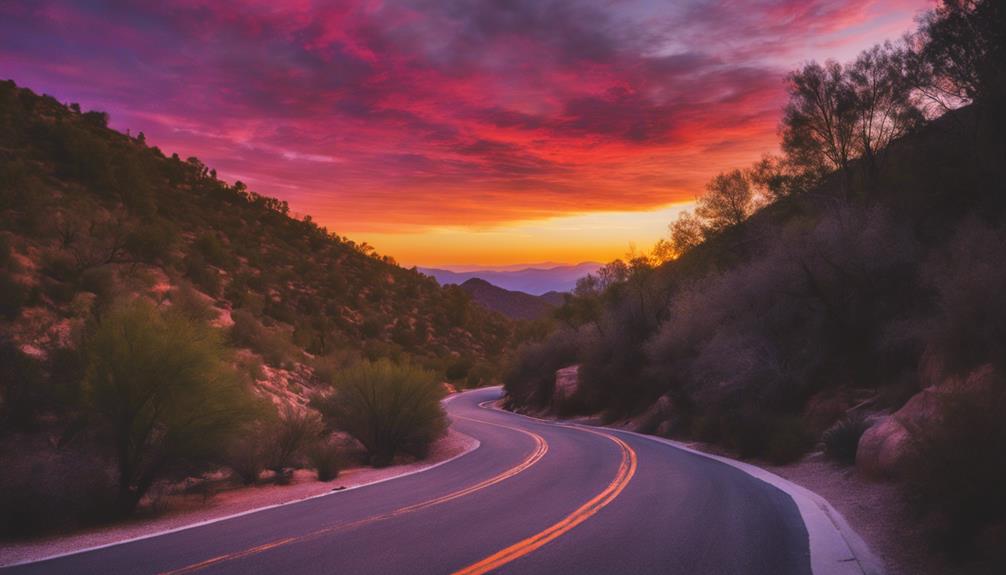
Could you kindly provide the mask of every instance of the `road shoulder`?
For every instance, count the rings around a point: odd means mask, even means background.
[[[426,460],[379,469],[361,467],[344,470],[333,482],[321,482],[314,479],[314,473],[306,470],[297,473],[293,483],[287,486],[267,485],[229,490],[197,506],[153,517],[105,526],[65,535],[22,541],[0,541],[0,567],[33,562],[147,538],[217,522],[239,516],[370,485],[429,470],[472,452],[480,446],[478,440],[450,428],[447,435],[436,444]]]

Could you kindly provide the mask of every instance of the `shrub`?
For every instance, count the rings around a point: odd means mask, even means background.
[[[40,395],[42,383],[42,371],[38,361],[22,352],[6,335],[0,333],[0,429],[7,428],[26,429],[34,424],[36,414],[42,406],[42,399]]]
[[[318,480],[325,482],[333,480],[338,476],[341,465],[341,452],[339,446],[329,438],[320,438],[308,447],[307,452],[307,456],[310,466],[316,470]]]
[[[0,317],[7,319],[15,319],[19,314],[21,309],[29,300],[31,292],[29,287],[18,281],[15,276],[6,270],[0,270]]]
[[[1006,456],[1006,417],[1006,383],[1002,375],[987,367],[974,371],[965,383],[944,385],[949,392],[941,395],[938,420],[925,427],[910,429],[912,440],[912,454],[904,476],[906,494],[918,509],[930,516],[937,531],[937,539],[947,544],[951,551],[964,554],[984,529],[1006,520]]]
[[[851,415],[841,420],[824,432],[821,439],[824,447],[824,454],[829,458],[843,465],[854,465],[860,438],[871,425],[862,415]]]
[[[504,377],[504,387],[509,403],[518,406],[544,406],[550,404],[554,391],[556,370],[575,363],[578,361],[579,339],[575,331],[565,330],[556,333],[544,341],[522,345],[506,370]]]
[[[800,416],[783,416],[778,418],[772,429],[772,433],[767,450],[767,457],[770,462],[777,465],[784,465],[798,460],[814,446],[814,438],[806,428]]]
[[[270,366],[279,367],[286,363],[295,350],[285,334],[265,328],[251,313],[244,310],[233,310],[232,315],[233,325],[230,330],[230,339],[236,345],[248,348],[261,355]]]
[[[170,294],[172,308],[186,317],[195,321],[208,321],[218,318],[218,313],[214,306],[209,302],[188,282],[182,281]]]
[[[207,263],[205,259],[198,253],[193,253],[186,258],[185,265],[185,272],[187,277],[197,286],[203,291],[212,297],[216,297],[220,294],[221,284],[220,275],[218,271]]]
[[[106,421],[108,442],[115,453],[118,475],[117,512],[129,514],[155,481],[174,466],[218,460],[227,442],[254,413],[251,393],[242,386],[240,376],[224,361],[227,355],[218,333],[177,313],[162,313],[144,299],[115,306],[93,325],[87,337],[85,352],[86,364],[85,388],[88,407]]]
[[[243,428],[241,432],[235,436],[228,446],[224,460],[227,465],[244,485],[251,485],[257,482],[261,474],[265,470],[267,457],[265,451],[263,441],[265,434],[262,422],[256,422]]]
[[[316,442],[322,428],[322,423],[317,413],[306,409],[284,406],[268,430],[268,435],[264,438],[267,448],[267,467],[276,473],[277,482],[282,483],[288,482],[289,478],[288,470],[298,464],[298,460],[304,455],[307,447]]]
[[[142,261],[150,263],[155,263],[166,260],[170,255],[177,240],[177,233],[170,223],[164,220],[156,220],[139,226],[128,234],[125,241],[125,247],[133,256]]]
[[[313,401],[331,428],[348,432],[366,448],[368,463],[378,467],[389,465],[397,454],[404,453],[419,458],[425,457],[432,442],[443,435],[447,427],[446,416],[440,404],[444,391],[434,373],[410,364],[395,364],[384,358],[375,362],[362,362],[338,374],[332,394],[326,397],[316,396]]]

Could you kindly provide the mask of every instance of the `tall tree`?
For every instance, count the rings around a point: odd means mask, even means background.
[[[842,66],[834,61],[827,61],[823,66],[813,61],[788,77],[790,100],[784,111],[782,123],[783,148],[791,160],[810,167],[825,165],[841,172],[843,189],[847,195],[851,188],[851,162],[857,155],[856,127],[857,119],[855,97]]]
[[[923,117],[912,96],[913,87],[905,70],[907,59],[904,49],[896,48],[887,42],[862,52],[847,70],[848,82],[853,93],[853,103],[856,114],[856,136],[870,185],[876,184],[889,145],[922,123]]]

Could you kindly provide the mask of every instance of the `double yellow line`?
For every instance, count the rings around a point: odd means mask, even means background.
[[[529,554],[566,533],[585,521],[609,504],[624,490],[636,472],[637,466],[637,456],[634,450],[622,440],[612,435],[581,427],[576,429],[603,437],[615,443],[621,449],[621,461],[615,477],[603,491],[561,520],[542,531],[495,553],[478,562],[457,571],[452,575],[481,575]],[[219,556],[174,570],[165,572],[161,575],[182,575],[224,562],[244,558],[291,543],[312,540],[323,536],[428,508],[471,494],[499,483],[524,471],[542,459],[548,450],[548,444],[540,435],[517,428],[481,420],[469,420],[520,432],[531,437],[535,443],[535,449],[519,464],[481,482],[436,498],[400,508],[390,512],[317,530],[304,535],[280,539],[244,550]]]
[[[501,482],[526,470],[542,459],[548,450],[548,444],[540,435],[517,428],[491,422],[454,416],[458,418],[508,429],[530,436],[535,444],[534,450],[519,464],[481,482],[436,498],[400,508],[390,512],[351,522],[344,523],[321,529],[299,536],[280,539],[261,545],[247,549],[214,557],[204,561],[162,573],[161,575],[180,575],[193,572],[217,564],[250,556],[291,543],[311,540],[337,532],[388,519],[434,506],[471,494]]]
[[[609,439],[620,447],[622,454],[621,462],[615,478],[602,492],[561,520],[544,530],[495,553],[478,562],[457,571],[452,575],[481,575],[527,555],[566,533],[585,521],[614,500],[625,488],[636,472],[637,466],[637,456],[634,450],[620,439],[614,436],[584,428],[577,428]]]

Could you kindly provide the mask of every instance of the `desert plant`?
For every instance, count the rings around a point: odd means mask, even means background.
[[[843,465],[854,465],[860,438],[870,426],[870,422],[862,415],[854,414],[844,418],[824,432],[821,439],[824,447],[824,454],[829,458]]]
[[[226,443],[254,413],[252,400],[237,374],[224,359],[227,355],[218,333],[177,313],[163,313],[145,300],[139,299],[112,307],[93,325],[87,337],[85,353],[86,362],[85,389],[87,407],[106,421],[108,443],[114,452],[118,474],[118,512],[129,514],[154,482],[175,465],[216,459],[221,456]]]
[[[320,438],[307,447],[306,453],[307,458],[311,467],[315,469],[319,481],[327,482],[333,480],[338,476],[341,465],[341,451],[339,445],[330,438]]]
[[[210,301],[205,298],[187,281],[181,281],[177,287],[169,293],[173,309],[194,321],[209,321],[217,318],[218,313]]]
[[[307,448],[316,441],[322,429],[322,422],[316,412],[302,408],[286,405],[279,411],[278,416],[269,428],[267,437],[262,438],[266,441],[267,465],[276,475],[277,482],[282,483],[289,482],[289,469],[297,464]]]
[[[312,403],[323,415],[330,428],[346,431],[365,447],[369,464],[379,467],[389,465],[397,454],[404,453],[419,458],[425,457],[431,443],[442,435],[447,427],[446,416],[440,404],[444,391],[434,373],[408,363],[396,364],[388,360],[380,360],[373,362],[362,362],[340,373],[329,396],[316,396]]]

